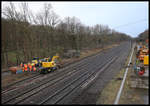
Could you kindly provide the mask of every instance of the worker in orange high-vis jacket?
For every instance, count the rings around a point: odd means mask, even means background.
[[[29,66],[29,70],[32,71],[32,65],[30,64]]]
[[[35,63],[33,66],[35,67]]]
[[[22,68],[23,73],[25,70],[24,65]]]
[[[23,63],[21,62],[20,66],[23,67]]]
[[[34,65],[33,70],[34,71],[36,71],[36,67]]]
[[[28,70],[27,64],[24,64],[25,71],[29,71]]]
[[[30,63],[28,63],[27,68],[28,66],[28,70],[30,70]]]
[[[27,64],[28,70],[29,70],[30,63]]]

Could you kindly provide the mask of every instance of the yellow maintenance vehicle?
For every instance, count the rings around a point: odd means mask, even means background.
[[[39,71],[41,74],[45,74],[58,69],[60,68],[60,57],[56,55],[57,56],[54,56],[50,58],[50,57],[44,59],[47,61],[41,62],[41,68],[40,66]]]
[[[32,60],[31,65],[34,66],[35,64],[36,68],[38,66],[40,66],[40,61],[38,57],[34,57]]]
[[[140,71],[139,69],[139,75],[143,75],[145,72],[149,70],[149,66],[148,68],[149,64],[149,55],[145,55],[143,61],[140,65],[139,67]]]
[[[145,66],[148,66],[149,64],[149,55],[145,55],[144,58],[144,62],[143,62]]]
[[[135,67],[135,69],[138,73],[138,74],[142,76],[145,72],[149,70],[149,66],[148,68],[149,64],[149,51],[148,44],[144,44],[146,45],[140,45],[140,48],[137,52],[137,58],[136,63],[137,63]],[[148,43],[148,40],[146,40],[146,43]]]
[[[140,51],[138,58],[140,61],[144,61],[144,56],[147,55],[148,55],[148,48],[144,48],[144,46]]]

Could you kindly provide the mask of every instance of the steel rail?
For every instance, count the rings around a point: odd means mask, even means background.
[[[114,50],[114,49],[113,48],[113,50]],[[98,56],[99,56],[99,55],[98,54]],[[89,61],[89,60],[88,59],[88,61]],[[91,59],[91,61],[92,61],[92,60]],[[85,64],[85,63],[84,62],[84,64]]]
[[[89,75],[88,73],[90,72],[88,71],[85,73],[84,73],[79,77],[68,84],[66,85],[61,89],[56,92],[52,95],[47,98],[40,103],[38,104],[43,104],[47,102],[47,101],[51,99],[51,102],[52,100],[54,103],[54,99],[53,101],[52,98],[55,98],[53,97],[57,95],[67,88],[72,85],[73,87],[73,83],[74,83],[82,78],[84,78],[82,77],[86,75],[89,76],[85,79],[82,79],[84,80],[79,83],[79,84],[87,80],[88,78],[89,80],[89,77],[95,73],[94,71]],[[105,64],[108,64],[106,63],[104,64],[100,67],[99,68],[103,67]],[[77,84],[75,88],[79,85]],[[67,92],[67,94],[69,93],[71,92]],[[96,65],[96,67],[97,67],[97,66]],[[64,97],[64,96],[63,95],[63,97]],[[62,97],[61,96],[61,98],[62,98]],[[59,100],[60,100],[60,99],[59,98]]]
[[[95,74],[98,73],[95,77],[94,75],[94,79],[91,81],[95,81],[94,80],[97,76],[98,75],[104,71],[104,69],[105,69],[113,62],[115,62],[113,61],[117,58],[115,57],[113,57],[109,62],[109,63],[104,65],[104,66],[100,71],[99,69],[99,74],[97,71],[93,73],[91,74],[93,75],[91,75],[82,82],[80,82],[77,86],[73,86],[75,87],[70,90],[71,91],[65,92],[65,93],[62,97],[58,97],[60,98],[54,101],[54,100],[50,103],[53,104],[57,104],[59,102],[69,94],[72,92],[74,91],[72,90],[78,90],[76,89],[82,86],[82,84],[83,84]],[[90,83],[91,83],[91,82],[90,81]]]
[[[85,61],[88,61],[89,58],[94,58],[97,57],[99,55],[98,53],[96,54],[88,56],[87,58],[82,58],[79,62],[76,62],[76,64],[71,63],[71,65],[73,64],[73,67],[70,66],[69,67],[67,67],[67,65],[63,67],[63,70],[60,71],[62,71],[65,70],[66,68],[74,68],[75,67],[75,65],[82,65],[82,63],[85,64],[85,63],[81,62],[81,60],[85,60]],[[5,87],[5,88],[9,88],[9,87],[13,86],[21,82],[28,81],[28,82],[31,81],[32,79],[35,79],[36,77],[38,78],[38,76],[41,76],[41,74],[35,75],[35,76],[32,76],[19,81],[17,81]],[[13,87],[9,89],[6,89],[4,91],[2,91],[2,95],[3,93],[7,93],[9,90],[14,90],[16,87]],[[14,89],[11,89],[14,88]],[[69,64],[70,65],[70,64]],[[29,80],[29,81],[28,81]]]
[[[58,95],[56,96],[58,97],[54,97],[58,99],[52,99],[45,104],[57,104],[61,101],[66,97],[68,98],[69,97],[79,89],[81,89],[83,92],[83,89],[85,89],[87,86],[86,82],[87,82],[86,80],[84,83],[83,81],[83,84],[82,83],[77,86],[73,86],[75,87],[71,90],[69,88],[70,92],[68,91],[69,92],[65,91],[64,90],[64,94],[62,96]],[[99,75],[107,68],[108,68],[109,65],[116,60],[117,60],[118,57],[114,57],[110,62],[109,60],[109,63],[104,66],[101,70],[101,71],[98,72],[93,76],[88,79],[91,79],[88,83],[89,86],[89,82],[92,83],[95,79],[96,81],[96,79],[98,76]],[[82,85],[84,85],[85,83],[86,85],[86,87],[85,88],[82,88]]]
[[[2,94],[8,91],[8,90],[11,90],[11,89],[9,89],[11,86],[13,86],[19,83],[24,81],[27,81],[27,80],[32,80],[33,78],[35,78],[41,75],[40,74],[34,75],[30,77],[25,78],[19,81],[16,81],[17,82],[12,83],[2,88],[2,92],[1,92]],[[7,89],[8,88],[8,89]]]
[[[46,100],[42,102],[39,104],[43,104]],[[111,57],[106,57],[109,58]],[[107,62],[106,61],[106,63],[107,63]],[[99,64],[98,63],[98,65],[99,65]],[[103,63],[103,65],[104,65],[104,64]],[[96,65],[96,67],[97,67],[97,66]],[[101,65],[101,67],[102,67],[102,66]],[[61,91],[61,90],[60,89],[60,91]],[[51,97],[51,96],[50,95],[50,97]]]
[[[82,62],[80,61],[86,60],[92,57],[94,57],[98,55],[99,55],[99,53],[103,54],[101,53],[105,52],[110,49],[113,49],[111,48],[107,48],[109,49],[104,49],[104,51],[102,52],[101,51],[95,54],[90,55],[86,57],[83,57],[83,58],[70,63],[64,64],[63,68],[66,68],[68,66],[74,65],[73,66],[77,64],[79,64]],[[33,78],[36,79],[34,78],[41,75],[39,74],[37,74],[37,75],[26,78],[19,81],[17,81],[6,86],[1,89],[5,89],[2,91],[2,94],[7,92],[8,90],[12,90],[12,88],[11,89],[7,89],[7,88],[11,88],[10,87],[15,85],[21,82],[23,82],[27,80],[28,81],[29,80],[30,82]],[[12,87],[14,88],[15,88],[17,87]],[[113,47],[116,48],[118,47]],[[79,62],[80,63],[78,63],[78,62]],[[13,88],[13,90],[14,90],[14,89]]]
[[[55,99],[56,98],[58,97],[54,97],[56,95],[58,95],[58,93],[67,88],[67,87],[72,85],[73,87],[72,83],[77,80],[76,78],[73,82],[67,85],[62,89],[56,92],[54,92],[56,93],[50,96],[40,103],[41,104],[43,104],[47,101],[51,99],[51,100],[52,102],[51,101],[52,105],[54,103],[55,104],[56,103],[63,98],[64,98],[64,96],[62,97],[58,100],[54,102],[54,100],[52,100],[53,96]],[[112,58],[109,62],[110,65],[113,61],[111,61],[111,60],[115,60],[113,58],[113,55]],[[65,96],[71,92],[72,90],[66,94],[65,95]],[[105,65],[107,64],[108,67],[107,61]],[[78,87],[77,85],[75,88]],[[88,76],[87,80],[89,78]],[[58,96],[59,99],[60,96]],[[97,72],[92,72],[95,73]],[[84,81],[86,81],[85,79]],[[116,58],[116,57],[115,56],[115,58]],[[106,67],[105,66],[105,68],[106,68]],[[104,71],[104,68],[103,69]],[[81,76],[81,78],[82,78],[82,77]],[[66,92],[67,92],[67,91],[66,90]]]
[[[17,95],[16,95],[10,99],[6,101],[4,103],[11,101],[13,99],[20,96],[21,95],[25,94],[25,93],[28,93],[29,91],[34,90],[36,88],[40,87],[41,85],[43,85],[49,82],[49,81],[51,81],[52,79],[50,79],[48,81],[38,86],[28,90]],[[84,63],[84,65],[80,64],[81,67],[85,67],[85,65],[87,66],[87,65],[89,65],[90,63],[89,64],[86,64]],[[70,70],[66,71],[66,73],[60,73],[65,75]],[[58,76],[62,76],[60,74],[58,75],[58,74],[55,74],[58,77]],[[76,67],[79,67],[79,66],[76,66]],[[97,57],[97,56],[96,56]],[[71,67],[72,68],[72,67]],[[54,79],[54,78],[53,78]]]

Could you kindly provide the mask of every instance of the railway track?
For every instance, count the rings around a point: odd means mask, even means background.
[[[22,87],[23,86],[18,86],[21,85],[23,83],[28,83],[39,78],[44,77],[44,76],[38,73],[38,74],[32,76],[19,81],[13,82],[15,83],[10,84],[7,86],[2,88],[2,94],[12,91],[15,91],[13,90],[18,89]],[[63,71],[69,68],[74,68],[78,66],[76,65],[80,65],[77,67],[79,67],[85,64],[86,61],[89,61],[90,58],[93,58],[98,56],[101,55],[107,51],[107,49],[105,50],[100,54],[98,53],[88,56],[89,57],[85,57],[80,60],[77,60],[73,65],[73,62],[69,63],[70,64],[66,64],[62,67],[64,68],[59,70],[59,71]],[[54,75],[58,74],[57,71]],[[53,76],[52,72],[51,75],[49,77]]]
[[[5,90],[2,90],[2,94],[12,91],[15,91],[13,90],[17,89],[21,87],[17,85],[21,85],[23,83],[27,83],[33,80],[37,79],[41,77],[43,77],[43,75],[39,74],[35,74],[37,75],[34,75],[30,77],[24,79],[20,81],[18,81],[3,88]],[[88,60],[89,60],[89,58],[93,57],[91,58],[98,57],[96,56],[100,54],[98,54],[90,56],[87,58],[81,59],[83,60],[81,61],[80,59],[80,62],[78,62],[67,67],[67,65],[65,65],[63,69],[62,69],[58,71],[63,71],[67,68],[73,68],[77,67],[78,64],[78,68],[80,66],[82,66],[86,63],[82,64],[84,63],[82,61],[84,61],[84,62]],[[51,75],[49,77],[53,76],[59,73],[57,73],[52,74],[51,72]]]
[[[62,89],[57,92],[54,93],[56,94],[51,95],[47,98],[45,99],[41,102],[38,104],[56,104],[58,103],[63,99],[69,95],[74,91],[74,93],[76,89],[77,90],[81,87],[86,84],[87,85],[86,81],[87,82],[91,82],[90,83],[101,73],[113,62],[115,61],[117,57],[111,56],[113,57],[108,57],[111,59],[108,59],[108,61],[102,65],[101,64],[101,68],[98,64],[98,66],[95,66],[95,70],[97,71],[92,71],[89,76],[89,73],[86,78],[84,75],[84,79],[82,75],[80,78],[83,79],[79,81],[79,79],[77,83],[76,79],[77,80],[76,78],[74,81],[67,85]],[[86,80],[91,79],[88,81]],[[73,83],[74,82],[76,83]]]
[[[2,87],[2,94],[8,92],[9,90],[13,90],[17,88],[16,85],[18,86],[18,85],[26,82],[27,83],[33,80],[34,79],[41,77],[42,77],[42,75],[38,73],[37,74],[30,77],[28,77],[19,81],[17,81],[8,85],[4,87]],[[74,62],[68,63],[63,65],[63,71],[65,67],[66,68],[67,67],[68,68],[72,67],[76,65],[84,65],[82,64],[83,62],[81,61],[85,61],[90,59],[88,58],[92,58],[98,55],[99,55],[99,51],[98,53],[85,57],[79,60],[77,60]],[[107,49],[103,51],[103,52],[107,51]]]
[[[85,61],[79,62],[78,64],[74,65],[74,69],[71,65],[70,68],[67,68],[67,67],[61,70],[59,74],[59,72],[57,72],[56,76],[50,76],[52,77],[48,78],[49,75],[48,74],[46,80],[44,80],[35,84],[36,85],[32,84],[32,86],[25,86],[24,85],[25,89],[21,88],[16,90],[15,92],[9,92],[2,94],[2,103],[5,104],[33,104],[31,103],[38,104],[47,104],[51,103],[54,104],[59,102],[60,101],[69,94],[76,89],[86,82],[89,79],[96,78],[96,76],[99,75],[95,73],[101,73],[103,68],[103,70],[108,67],[108,65],[116,59],[114,56],[116,53],[121,54],[122,49],[121,46],[112,49],[107,52],[109,53],[103,54],[99,54],[92,58],[93,59],[88,59]],[[20,92],[16,92],[18,91],[17,90],[20,90]],[[24,91],[22,94],[21,91]],[[101,61],[99,61],[100,59],[101,59]],[[102,60],[106,60],[104,61],[102,61]],[[101,71],[98,70],[102,69],[101,70]],[[18,95],[14,95],[17,94],[18,93]],[[63,70],[63,74],[62,72]]]
[[[19,81],[17,81],[6,86],[2,88],[2,93],[1,91],[2,94],[7,92],[11,90],[16,88],[15,84],[16,86],[18,84],[19,86],[19,83],[28,82],[34,79],[39,77],[40,75],[41,74],[37,74],[35,75],[34,75],[30,77],[23,79]]]
[[[36,88],[41,86],[42,85],[47,83],[48,82],[49,82],[58,77],[59,79],[60,76],[61,78],[64,73],[64,75],[67,74],[63,71],[64,72],[57,75],[57,73],[55,73],[55,76],[58,76],[56,77],[55,78],[53,74],[53,77],[54,78],[47,79],[39,83],[39,81],[37,85],[36,83],[36,86],[33,86],[33,84],[30,86],[26,87],[22,89],[19,89],[19,87],[17,93],[19,94],[15,95],[16,92],[13,93],[12,91],[11,98],[12,99],[7,100],[7,102],[17,97],[30,91],[35,89]],[[87,65],[86,66],[90,64],[86,64],[82,65],[84,64],[80,64],[80,68],[85,67],[85,65]],[[76,70],[79,70],[79,65],[76,65]],[[71,69],[69,67],[68,70],[64,70],[67,72],[69,72]],[[75,70],[75,68],[71,67],[72,69],[73,70]],[[48,75],[48,76],[52,76],[52,75]],[[94,57],[97,58],[97,57],[98,56]],[[10,96],[10,95],[11,94],[7,95]],[[44,82],[44,83],[43,84],[43,82]],[[17,90],[17,89],[16,88],[16,90]],[[20,91],[20,92],[19,93],[19,91]]]
[[[59,102],[60,101],[70,93],[74,90],[81,86],[83,84],[87,81],[87,79],[91,78],[92,74],[93,75],[97,73],[93,71],[92,73],[88,74],[89,73],[87,70],[87,72],[83,74],[78,78],[74,80],[65,86],[61,89],[56,92],[52,95],[51,95],[45,99],[41,102],[38,104],[55,104]],[[100,67],[97,66],[95,67],[99,69],[102,68],[102,66],[106,66],[104,64]],[[110,60],[109,63],[110,64],[115,58],[114,58]]]

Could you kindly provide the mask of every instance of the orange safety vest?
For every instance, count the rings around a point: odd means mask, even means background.
[[[32,64],[28,64],[29,69],[31,65]]]
[[[23,67],[23,64],[21,62],[20,66]]]
[[[22,69],[24,73],[25,68],[23,66]]]
[[[35,67],[35,64],[33,64],[33,67]]]
[[[27,68],[27,66],[28,65],[24,64],[25,71],[29,70]]]
[[[31,72],[32,70],[32,65],[29,65],[29,68]]]
[[[36,67],[33,67],[33,71],[36,71]]]

